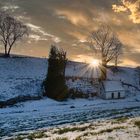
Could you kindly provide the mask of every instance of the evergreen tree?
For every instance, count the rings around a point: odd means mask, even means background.
[[[66,56],[66,52],[65,51],[54,46],[52,46],[50,52],[48,62],[48,73],[43,85],[44,85],[44,91],[45,89],[44,95],[49,97],[50,98],[57,100],[63,100],[67,98],[68,96],[68,89],[65,83],[65,71],[67,60]]]

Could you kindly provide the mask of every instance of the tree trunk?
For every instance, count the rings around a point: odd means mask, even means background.
[[[10,56],[8,52],[7,51],[7,45],[3,46],[5,47],[4,57],[9,57]]]
[[[102,60],[102,64],[100,68],[100,73],[101,71],[100,77],[101,82],[102,81],[107,79],[107,62],[104,60]]]
[[[103,64],[100,68],[100,73],[101,71],[100,78],[101,82],[102,81],[106,80],[107,76],[107,71],[105,66],[104,68]]]
[[[7,54],[7,45],[4,45],[5,51],[4,56],[8,55]]]
[[[8,58],[10,55],[10,54],[12,46],[10,46],[7,54]]]

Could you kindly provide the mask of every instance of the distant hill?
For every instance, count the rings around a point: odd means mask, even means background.
[[[43,58],[38,58],[22,56],[15,56],[11,58],[4,58],[0,57],[0,101],[5,101],[11,99],[16,98],[21,96],[22,97],[26,96],[37,97],[42,95],[41,89],[41,85],[47,73],[47,69],[48,65],[47,59]],[[69,77],[85,78],[88,79],[93,78],[97,78],[99,74],[99,72],[98,68],[89,68],[87,64],[76,62],[69,61],[67,65],[66,72],[66,76]],[[117,73],[113,73],[111,69],[112,68],[108,68],[108,79],[111,80],[120,80],[125,83],[133,86],[130,86],[126,85],[126,87],[128,86],[132,92],[133,93],[136,89],[131,87],[134,86],[140,88],[138,84],[137,83],[137,78],[135,68],[133,68],[119,67],[119,71]],[[83,81],[74,81],[74,83],[68,85],[71,87],[76,87],[84,89],[85,92],[92,89],[89,83],[90,81],[86,81],[86,85]]]

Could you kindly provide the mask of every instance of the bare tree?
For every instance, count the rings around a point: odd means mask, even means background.
[[[106,79],[106,69],[108,62],[109,62],[114,59],[118,60],[118,57],[120,53],[121,47],[122,49],[122,45],[121,43],[116,35],[109,26],[103,25],[99,28],[99,29],[91,33],[91,35],[89,41],[91,49],[93,49],[96,54],[98,54],[101,59],[102,64],[101,65],[101,79],[104,80]]]
[[[28,29],[26,25],[24,25],[19,21],[15,19],[15,18],[4,12],[0,12],[0,41],[3,45],[5,50],[5,57],[9,57],[10,55],[11,50],[15,43],[20,40],[25,36],[28,35]]]

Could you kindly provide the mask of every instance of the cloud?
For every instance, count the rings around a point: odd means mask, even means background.
[[[42,27],[29,23],[25,24],[30,28],[32,33],[29,37],[31,37],[29,38],[36,41],[40,41],[45,40],[43,41],[47,40],[46,41],[49,39],[50,39],[54,42],[57,43],[61,42],[61,39],[60,38],[46,32],[44,30]]]
[[[1,8],[4,12],[5,11],[16,12],[14,11],[20,8],[18,7],[20,6],[7,4]]]
[[[140,26],[132,23],[139,23],[139,5],[138,3],[140,0],[77,0],[73,1],[67,0],[15,0],[0,0],[0,7],[6,10],[16,17],[17,19],[22,21],[23,23],[28,25],[30,32],[29,39],[30,43],[24,44],[27,42],[19,44],[24,46],[22,47],[15,47],[15,52],[19,52],[22,50],[24,54],[28,55],[41,56],[47,56],[50,48],[50,45],[54,43],[65,49],[68,53],[69,59],[77,60],[81,60],[85,61],[85,59],[89,56],[91,51],[89,47],[87,47],[86,40],[90,33],[96,29],[101,23],[105,23],[111,26],[112,28],[117,34],[125,47],[124,54],[124,58],[120,60],[129,63],[129,60],[137,62],[137,64],[140,64],[140,60],[139,58],[140,52],[139,48],[140,40]],[[28,49],[24,48],[26,47],[33,51],[28,53]],[[119,13],[126,13],[124,14],[117,14]]]
[[[124,12],[131,13],[129,15],[129,19],[133,21],[133,23],[138,23],[136,24],[140,23],[140,0],[121,0],[121,5],[115,5],[117,4],[112,5],[112,9],[116,12]]]
[[[57,14],[59,18],[66,19],[72,23],[72,24],[77,25],[87,25],[88,23],[88,21],[87,16],[86,16],[80,12],[76,12],[74,9],[74,11],[68,10],[57,10],[56,13]]]
[[[29,34],[29,38],[32,40],[39,41],[45,40],[49,40],[46,38],[42,38],[41,36],[33,34],[32,34],[30,36]],[[30,42],[30,41],[29,40],[29,42]]]
[[[123,12],[127,11],[127,8],[123,6],[113,5],[112,4],[112,9],[116,12]]]

